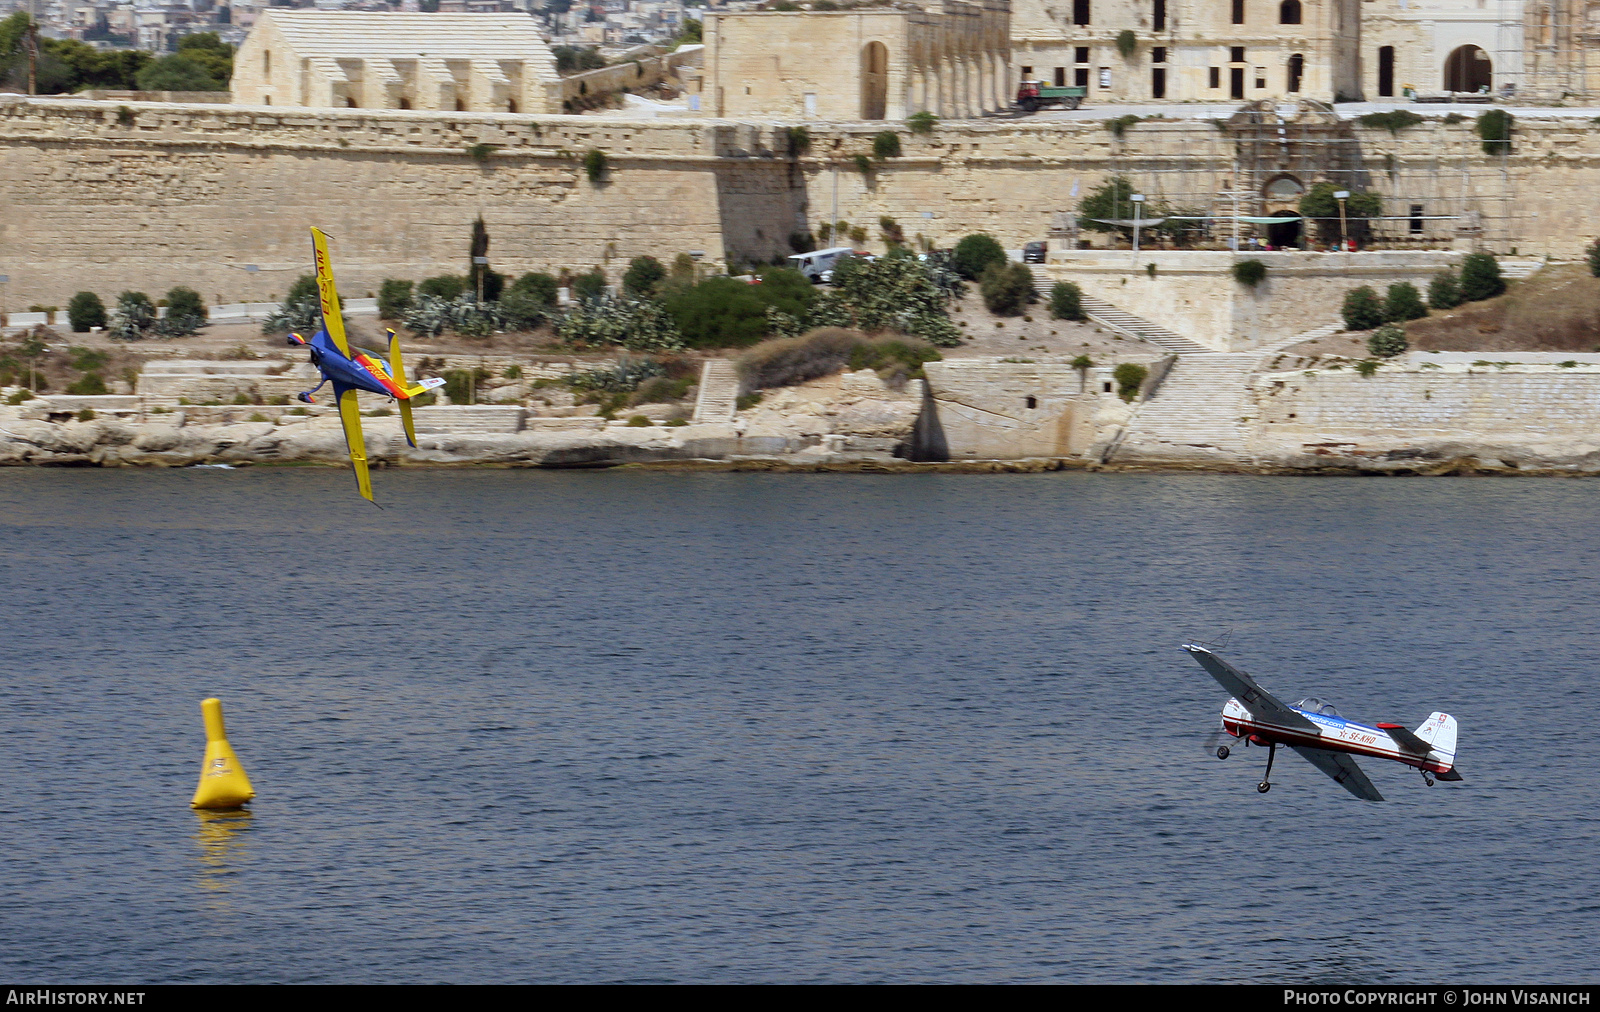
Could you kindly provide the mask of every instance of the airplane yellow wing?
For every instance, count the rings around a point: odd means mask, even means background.
[[[343,325],[342,308],[336,288],[327,247],[327,235],[317,228],[312,226],[311,231],[313,239],[315,268],[324,328],[335,345],[346,358],[350,357],[350,348]]]
[[[360,495],[369,501],[374,501],[370,480],[368,462],[366,455],[356,389],[347,387],[339,393],[338,399],[340,414],[349,454],[356,476]]]

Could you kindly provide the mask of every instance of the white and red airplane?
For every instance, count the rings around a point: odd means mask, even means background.
[[[1341,717],[1332,706],[1310,697],[1291,707],[1267,692],[1247,674],[1224,661],[1204,645],[1184,644],[1183,648],[1232,695],[1221,712],[1222,730],[1241,743],[1270,747],[1267,768],[1257,791],[1267,793],[1275,750],[1281,744],[1293,749],[1359,799],[1374,801],[1385,800],[1352,758],[1357,755],[1397,761],[1417,768],[1430,787],[1436,778],[1447,781],[1463,780],[1455,767],[1457,720],[1447,714],[1434,711],[1414,733],[1392,723],[1366,725]],[[1221,744],[1216,750],[1217,759],[1227,759],[1231,749]]]

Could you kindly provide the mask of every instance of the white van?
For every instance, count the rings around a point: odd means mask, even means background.
[[[793,255],[787,258],[791,266],[814,283],[830,283],[834,265],[840,257],[852,255],[854,251],[852,247],[836,247],[828,249]]]

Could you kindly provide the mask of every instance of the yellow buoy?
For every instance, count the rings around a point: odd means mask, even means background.
[[[226,736],[220,700],[210,697],[200,702],[207,736],[207,744],[198,786],[190,807],[201,809],[223,809],[238,808],[251,800],[255,793]]]

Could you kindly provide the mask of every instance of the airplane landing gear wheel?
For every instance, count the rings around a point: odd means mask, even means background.
[[[1219,746],[1216,751],[1216,755],[1219,760],[1226,760],[1230,754],[1230,749],[1226,746]]]
[[[1433,777],[1424,772],[1423,774],[1423,778],[1427,786],[1432,787],[1435,782]]]
[[[1266,793],[1270,790],[1271,784],[1268,782],[1264,781],[1258,784],[1257,789],[1259,793]]]

